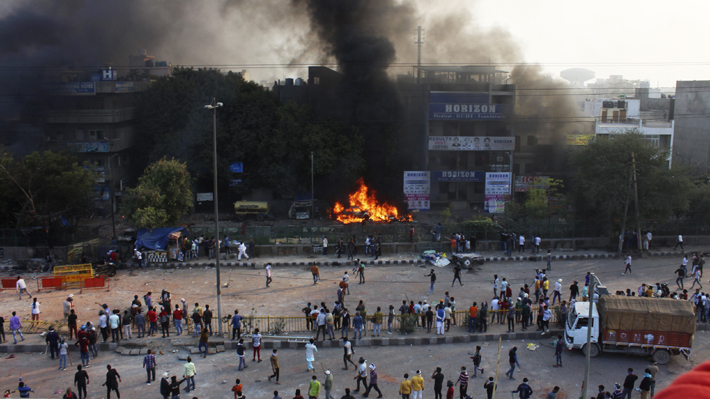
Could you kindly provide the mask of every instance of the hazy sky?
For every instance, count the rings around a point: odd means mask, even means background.
[[[558,77],[561,70],[581,66],[595,71],[597,77],[606,78],[611,74],[650,81],[652,86],[674,86],[676,80],[709,80],[710,51],[704,41],[710,34],[710,3],[699,1],[622,0],[585,2],[565,0],[446,0],[391,0],[402,7],[391,7],[395,13],[382,16],[369,27],[393,41],[396,51],[396,65],[416,63],[415,27],[420,24],[426,30],[422,58],[424,63],[466,63],[503,62],[505,70],[512,70],[512,64],[524,62],[540,63],[548,74]],[[91,0],[1,0],[0,5],[0,65],[29,65],[76,61],[92,65],[110,61],[116,66],[126,65],[129,56],[145,48],[150,54],[178,65],[218,65],[225,69],[248,69],[254,81],[307,76],[305,65],[332,63],[311,27],[305,5],[309,0],[125,0],[118,2],[99,2]],[[393,68],[392,73],[408,73],[412,67]],[[373,0],[374,8],[386,0]]]
[[[537,1],[509,0],[504,2],[493,0],[478,0],[470,3],[469,8],[477,17],[478,23],[488,28],[497,26],[508,30],[521,48],[527,62],[539,62],[548,70],[559,76],[559,71],[572,67],[583,67],[595,71],[597,77],[605,78],[612,74],[620,74],[629,79],[649,79],[652,86],[675,86],[675,80],[710,80],[710,47],[704,42],[710,35],[710,23],[707,17],[710,12],[710,2],[679,0],[674,1],[600,0],[586,2],[565,0],[547,0]]]

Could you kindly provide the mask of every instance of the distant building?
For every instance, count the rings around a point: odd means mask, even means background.
[[[623,133],[631,129],[636,129],[643,135],[645,139],[657,146],[669,152],[669,167],[673,157],[675,123],[673,113],[674,100],[667,98],[649,98],[649,88],[637,88],[635,91],[636,97],[626,97],[604,98],[585,102],[584,114],[595,118],[595,135],[603,137]]]
[[[134,128],[134,122],[136,111],[135,105],[138,94],[149,89],[150,81],[128,81],[120,79],[116,70],[105,69],[98,72],[81,75],[73,82],[53,83],[47,87],[48,107],[43,114],[44,126],[44,150],[60,151],[67,150],[76,152],[81,161],[95,166],[99,174],[96,184],[97,195],[95,206],[100,215],[110,215],[112,203],[117,208],[121,196],[129,184],[134,185],[138,172],[132,168],[136,162],[134,150],[137,142],[137,133]]]
[[[707,173],[710,169],[710,81],[677,81],[676,85],[675,108],[675,128],[674,155],[681,164],[688,165],[697,173]]]

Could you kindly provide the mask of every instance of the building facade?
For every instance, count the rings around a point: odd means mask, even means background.
[[[689,166],[696,173],[707,173],[710,169],[710,81],[677,81],[675,101],[675,129],[674,152],[677,161],[684,165]]]

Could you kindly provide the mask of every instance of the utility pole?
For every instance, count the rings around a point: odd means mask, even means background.
[[[630,180],[627,186],[626,193],[627,193],[624,210],[624,214],[623,216],[621,230],[619,238],[618,251],[617,257],[619,258],[621,257],[621,253],[623,249],[623,240],[625,232],[626,222],[627,217],[629,200],[630,192]]]
[[[636,153],[632,152],[633,176],[633,180],[635,199],[636,222],[637,240],[637,247],[641,249],[641,243],[640,222],[640,212],[639,208],[640,206],[638,198],[637,180],[636,171],[636,167],[635,154]]]
[[[311,151],[311,185],[312,197],[311,202],[312,206],[311,207],[311,215],[312,223],[315,224],[315,215],[314,208],[315,204],[314,189],[314,153],[315,152]]]
[[[420,77],[421,57],[421,53],[422,45],[424,42],[422,36],[424,31],[420,25],[416,30],[417,34],[417,39],[415,42],[418,46],[417,70],[417,83],[420,83]]]

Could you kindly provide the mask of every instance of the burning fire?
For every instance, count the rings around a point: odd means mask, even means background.
[[[358,223],[367,219],[375,221],[383,221],[388,222],[393,220],[404,221],[412,221],[411,215],[407,215],[399,216],[397,207],[385,203],[381,204],[376,200],[374,191],[369,193],[369,188],[364,184],[363,178],[361,178],[356,182],[360,185],[357,191],[349,195],[349,204],[350,208],[346,209],[341,203],[336,202],[332,210],[333,216],[336,220],[346,224],[353,223]]]

